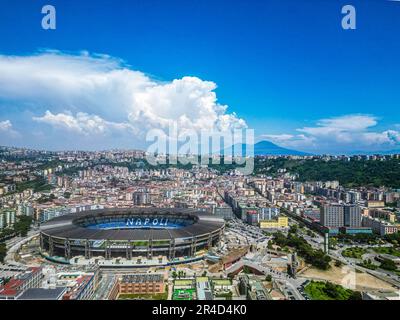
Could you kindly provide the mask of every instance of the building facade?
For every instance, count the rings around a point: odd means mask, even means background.
[[[164,280],[164,274],[131,274],[129,275],[123,275],[118,281],[119,290],[119,294],[157,294],[164,293],[165,289]]]

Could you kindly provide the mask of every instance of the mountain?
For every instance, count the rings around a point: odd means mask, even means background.
[[[311,155],[311,154],[305,152],[284,148],[279,146],[269,141],[264,140],[259,142],[254,145],[254,151],[255,155],[298,155],[302,156]]]
[[[293,155],[304,156],[311,155],[311,154],[295,150],[287,149],[279,146],[269,141],[264,140],[257,142],[254,146],[254,155],[283,155],[281,156],[289,155]],[[239,150],[242,150],[243,153],[246,147],[246,144],[242,144],[242,149],[240,149],[240,144],[236,144],[238,145],[234,145],[234,148],[232,154],[237,155]],[[227,150],[229,153],[229,148],[225,148],[227,149],[221,150],[221,153],[226,153]]]

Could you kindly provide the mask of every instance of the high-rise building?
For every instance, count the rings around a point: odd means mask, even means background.
[[[13,226],[16,220],[16,213],[14,210],[10,210],[6,209],[0,211],[0,229]]]
[[[320,221],[321,225],[325,226],[326,227],[343,227],[344,225],[344,206],[343,206],[339,204],[331,204],[327,205],[322,205],[321,208]]]
[[[150,197],[149,193],[145,192],[134,192],[133,195],[133,201],[134,205],[145,205],[150,204]]]
[[[279,216],[280,210],[278,207],[264,207],[260,209],[259,218],[260,221],[265,220],[270,220],[274,219]]]
[[[349,227],[361,227],[362,217],[361,213],[361,209],[359,206],[353,205],[345,205],[344,208],[344,226]]]

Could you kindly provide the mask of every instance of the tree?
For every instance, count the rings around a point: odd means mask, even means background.
[[[337,260],[335,262],[335,266],[337,267],[341,267],[343,264],[341,261]]]
[[[0,242],[0,262],[3,263],[4,263],[4,258],[6,257],[7,253],[6,245],[3,241],[1,244]]]
[[[17,219],[19,220],[14,224],[14,229],[15,233],[20,235],[23,237],[25,237],[30,229],[31,224],[32,222],[32,218],[27,216],[21,216]]]
[[[330,282],[326,282],[325,287],[323,291],[330,297],[333,299],[338,299],[340,294],[339,291],[339,286],[334,284]]]
[[[400,242],[400,232],[396,232],[398,233],[389,234],[385,236],[385,239],[390,242],[394,244],[398,244],[396,243]]]
[[[292,225],[289,230],[289,233],[296,234],[298,230],[298,227],[296,225]]]
[[[250,268],[249,267],[245,265],[244,267],[243,265],[243,272],[246,274],[250,274],[251,272]]]
[[[360,292],[356,291],[353,291],[349,297],[348,300],[362,300],[362,296]]]
[[[271,282],[272,280],[272,276],[271,275],[267,275],[265,279],[266,281]]]
[[[344,161],[339,160],[335,161],[310,160],[302,161],[298,161],[294,160],[290,161],[290,172],[299,174],[299,181],[316,181],[339,180],[340,184],[350,187],[364,185],[372,185],[378,187],[384,185],[388,187],[397,187],[400,183],[400,159],[390,159],[386,161],[360,160]],[[289,161],[286,160],[282,165],[287,166]]]
[[[379,266],[383,269],[390,271],[394,271],[398,268],[397,267],[395,263],[395,262],[389,259],[383,258],[381,261],[381,265]]]

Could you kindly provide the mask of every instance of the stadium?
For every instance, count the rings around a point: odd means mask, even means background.
[[[67,260],[77,256],[83,256],[87,259],[99,256],[109,259],[121,257],[128,259],[139,256],[148,258],[164,256],[171,260],[180,257],[195,257],[197,252],[208,249],[219,244],[225,225],[224,220],[204,212],[193,209],[161,208],[132,208],[128,209],[105,209],[88,211],[60,216],[42,224],[40,234],[40,249],[51,257],[62,257]]]

